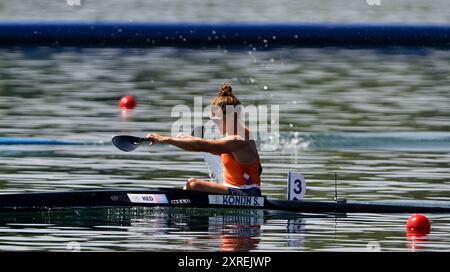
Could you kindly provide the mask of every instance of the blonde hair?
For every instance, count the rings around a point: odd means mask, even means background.
[[[232,88],[229,84],[225,83],[219,88],[219,94],[215,97],[211,103],[213,105],[217,106],[221,108],[224,115],[226,112],[226,107],[227,105],[231,105],[236,106],[241,104],[240,100],[232,93]]]

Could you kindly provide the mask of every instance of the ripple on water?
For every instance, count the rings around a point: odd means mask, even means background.
[[[78,146],[0,146],[0,188],[4,192],[72,190],[76,189],[181,187],[189,177],[209,178],[200,154],[188,153],[164,146],[142,147],[131,153],[120,152],[109,144],[111,137],[118,134],[144,135],[149,132],[168,133],[175,118],[170,117],[172,106],[179,104],[193,105],[193,96],[202,96],[205,106],[214,97],[218,85],[228,80],[244,104],[280,104],[280,143],[275,146],[269,141],[259,143],[263,168],[263,191],[274,198],[286,198],[286,171],[302,172],[308,182],[307,199],[330,200],[334,197],[334,173],[338,176],[338,195],[354,200],[405,199],[446,200],[450,192],[448,163],[450,159],[448,72],[449,63],[448,52],[435,50],[398,52],[394,50],[303,49],[289,48],[248,53],[241,50],[198,50],[169,48],[137,49],[41,49],[0,49],[0,136],[56,138],[85,141],[90,144]],[[382,251],[408,251],[413,249],[404,232],[405,215],[351,215],[344,217],[279,216],[205,213],[170,210],[138,211],[131,208],[131,212],[91,214],[81,211],[72,214],[16,215],[2,218],[0,245],[1,250],[66,250],[76,248],[78,242],[83,250],[229,250],[233,248],[253,251],[276,250],[314,251],[365,250],[374,248],[372,242],[378,242]],[[449,250],[448,223],[445,217],[432,215],[433,231],[416,250]],[[124,121],[117,106],[118,97],[131,93],[138,98],[138,106]]]

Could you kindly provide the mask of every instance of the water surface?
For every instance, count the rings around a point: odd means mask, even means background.
[[[189,177],[208,178],[208,173],[200,154],[184,152],[168,146],[142,147],[131,153],[122,153],[109,144],[111,137],[118,134],[144,135],[149,132],[170,133],[170,124],[177,119],[169,116],[172,108],[176,104],[194,105],[193,96],[202,96],[205,106],[215,96],[217,87],[224,82],[231,83],[238,97],[246,104],[280,104],[280,144],[275,146],[269,141],[259,142],[263,167],[263,191],[273,198],[285,198],[287,171],[302,172],[308,181],[307,199],[330,200],[334,197],[334,173],[338,174],[338,191],[341,197],[356,200],[404,199],[431,200],[447,200],[450,193],[450,150],[449,77],[450,57],[447,51],[424,50],[380,50],[302,49],[284,48],[266,51],[228,50],[200,50],[165,48],[143,49],[75,49],[74,48],[0,49],[0,137],[35,137],[83,141],[86,145],[62,146],[0,145],[0,188],[2,193],[108,188],[136,188],[181,187]],[[431,234],[418,242],[409,240],[404,227],[408,214],[381,215],[357,214],[344,216],[306,215],[291,213],[188,209],[88,209],[1,214],[0,250],[180,250],[216,251],[221,250],[264,251],[363,251],[368,250],[399,251],[422,250],[449,250],[449,221],[445,215],[429,215],[433,224]],[[135,95],[139,106],[124,119],[118,107],[118,99],[124,95]]]

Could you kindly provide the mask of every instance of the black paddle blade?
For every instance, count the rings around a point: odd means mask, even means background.
[[[119,149],[126,152],[129,152],[134,150],[142,144],[142,142],[146,140],[145,138],[135,137],[136,136],[122,135],[118,135],[120,136],[115,136],[112,138],[112,142],[114,146],[115,146]]]

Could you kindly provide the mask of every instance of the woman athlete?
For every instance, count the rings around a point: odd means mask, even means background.
[[[250,130],[240,124],[239,115],[239,111],[232,110],[238,107],[241,103],[237,97],[232,93],[231,85],[223,84],[219,90],[219,94],[212,102],[212,113],[210,117],[219,128],[223,136],[221,139],[206,139],[185,135],[174,137],[152,134],[147,135],[151,145],[156,144],[167,144],[175,146],[187,151],[207,152],[216,155],[220,155],[224,169],[224,183],[220,184],[196,178],[190,178],[183,189],[214,193],[238,195],[257,196],[261,196],[260,183],[260,177],[262,170],[259,156],[254,139],[251,137]]]

